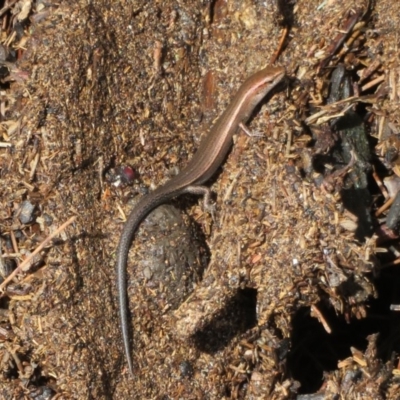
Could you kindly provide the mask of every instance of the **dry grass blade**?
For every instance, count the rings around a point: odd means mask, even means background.
[[[10,274],[4,281],[0,286],[0,290],[3,290],[8,283],[27,265],[28,265],[31,260],[56,236],[61,232],[68,226],[75,221],[76,217],[77,216],[73,216],[47,237],[29,256]]]

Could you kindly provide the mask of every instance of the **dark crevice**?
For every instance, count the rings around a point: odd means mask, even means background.
[[[294,316],[292,321],[293,327],[291,338],[291,348],[288,358],[288,374],[302,384],[299,393],[315,393],[322,386],[324,372],[337,370],[338,362],[351,356],[351,346],[363,352],[367,349],[367,337],[372,334],[378,333],[377,348],[378,352],[377,357],[384,363],[390,360],[395,352],[400,352],[400,313],[390,311],[390,303],[400,303],[400,296],[397,288],[400,282],[400,271],[387,270],[375,283],[378,293],[378,298],[371,300],[367,303],[367,317],[361,320],[351,319],[348,324],[342,315],[337,315],[329,304],[322,302],[316,305],[326,320],[333,333],[327,333],[318,319],[311,317],[309,308],[302,308]]]
[[[234,337],[256,326],[257,322],[256,315],[257,293],[256,289],[244,289],[238,291],[236,295],[232,297],[223,310],[217,315],[200,331],[195,334],[193,338],[195,344],[198,349],[207,353],[212,354],[226,347]]]

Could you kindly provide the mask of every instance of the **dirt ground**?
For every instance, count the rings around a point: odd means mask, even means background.
[[[400,399],[400,242],[400,200],[395,197],[400,187],[400,113],[399,2],[387,0],[199,1],[79,0],[72,2],[18,0],[1,2],[2,31],[0,53],[0,178],[0,399]],[[184,167],[219,114],[224,110],[244,79],[270,63],[286,68],[287,79],[255,111],[247,127],[259,135],[250,138],[239,131],[226,161],[210,182],[216,209],[214,220],[203,208],[201,199],[183,195],[157,210],[143,222],[132,245],[128,270],[128,284],[132,355],[135,377],[129,375],[120,332],[115,264],[117,243],[125,220],[137,198],[160,185]],[[55,236],[31,258],[33,251],[53,232]],[[11,282],[4,281],[20,264]]]

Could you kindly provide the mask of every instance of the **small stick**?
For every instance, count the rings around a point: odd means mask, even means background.
[[[11,349],[11,346],[7,343],[5,343],[5,346],[7,350],[10,354],[14,360],[15,364],[16,364],[18,369],[20,373],[23,373],[24,370],[20,359],[17,354],[15,350]]]
[[[353,15],[348,16],[346,21],[345,21],[343,29],[338,31],[339,32],[328,47],[327,50],[327,55],[320,63],[318,69],[318,73],[325,69],[333,57],[339,49],[343,44],[352,31],[356,24],[362,17],[362,9],[358,9]]]
[[[385,211],[393,204],[395,197],[391,197],[393,198],[389,198],[375,213],[376,218],[377,217]]]
[[[400,264],[400,260],[398,257],[397,259],[393,261],[386,264],[382,265],[380,269],[391,267],[395,266]]]
[[[287,27],[285,27],[281,36],[279,44],[277,49],[271,58],[270,62],[269,64],[271,65],[275,63],[281,53],[283,49],[284,43],[286,39],[288,32],[289,31]]]
[[[311,309],[312,311],[316,316],[320,323],[322,323],[323,326],[327,333],[332,333],[332,331],[326,320],[320,311],[315,305],[311,305]]]
[[[371,88],[372,87],[384,81],[386,76],[382,75],[367,83],[361,87],[361,91],[364,91]]]
[[[1,16],[7,12],[18,0],[11,0],[9,4],[5,5],[0,11],[0,16]]]
[[[35,257],[52,239],[62,231],[69,225],[75,221],[76,216],[72,216],[68,221],[63,224],[46,238],[14,271],[8,276],[0,286],[0,290],[3,290],[8,283]]]
[[[373,178],[377,184],[380,190],[386,201],[389,200],[390,196],[382,181],[376,171],[375,167],[373,167],[373,171],[372,174]]]
[[[16,253],[20,252],[18,250],[18,247],[14,232],[12,230],[10,233],[11,240],[13,247],[14,252]]]

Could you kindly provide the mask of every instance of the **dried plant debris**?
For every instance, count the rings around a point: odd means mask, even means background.
[[[0,241],[0,397],[6,399],[131,399],[340,399],[397,399],[400,388],[399,201],[400,177],[398,24],[400,5],[390,0],[269,2],[135,1],[95,1],[59,2],[10,0],[1,7],[2,31],[0,38],[0,172],[1,176]],[[115,251],[122,225],[136,198],[169,179],[172,170],[184,166],[197,147],[199,141],[246,77],[273,60],[287,68],[288,83],[256,110],[248,128],[262,136],[254,139],[239,134],[220,172],[211,182],[217,212],[214,220],[202,210],[201,203],[189,196],[158,209],[144,221],[132,246],[128,270],[128,284],[134,380],[128,374],[120,336],[115,275]]]

